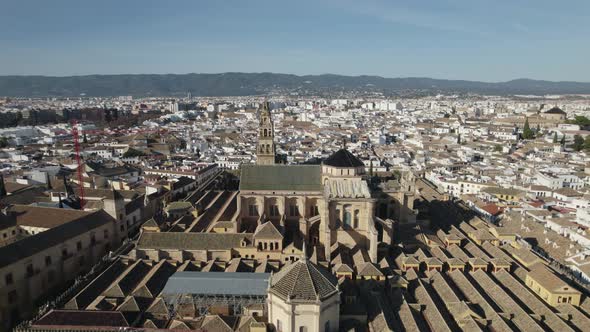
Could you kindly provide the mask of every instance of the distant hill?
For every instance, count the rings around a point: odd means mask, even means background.
[[[145,96],[184,96],[189,92],[194,96],[237,96],[267,94],[273,92],[308,94],[327,94],[340,91],[379,92],[390,94],[412,91],[419,91],[429,93],[471,93],[504,95],[515,94],[590,94],[590,83],[570,82],[557,82],[523,79],[494,83],[472,81],[423,78],[385,78],[377,76],[348,76],[328,74],[299,76],[287,74],[265,73],[221,73],[219,74],[179,74],[113,75],[96,75],[59,77],[37,76],[0,76],[0,96],[25,97],[66,96],[117,96],[122,95]]]

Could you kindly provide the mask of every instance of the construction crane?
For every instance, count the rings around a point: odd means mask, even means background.
[[[84,188],[82,171],[80,155],[80,150],[79,137],[78,124],[76,120],[71,121],[72,130],[72,134],[74,141],[75,152],[75,156],[77,164],[77,173],[78,183],[80,191],[79,198],[80,204],[80,208],[83,209],[85,202]]]

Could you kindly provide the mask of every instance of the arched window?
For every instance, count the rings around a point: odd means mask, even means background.
[[[268,130],[266,129],[264,129],[264,135],[262,136],[267,137],[268,135]]]
[[[352,226],[352,221],[351,206],[349,205],[345,205],[344,208],[344,214],[343,221],[345,226],[350,227]]]
[[[354,221],[353,219],[354,228],[358,228],[359,226],[359,217],[360,211],[357,209],[355,209],[354,212]]]

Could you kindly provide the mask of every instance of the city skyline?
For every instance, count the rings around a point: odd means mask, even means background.
[[[0,5],[0,326],[0,332],[137,332],[214,331],[218,332],[545,331],[585,331],[590,324],[590,44],[589,1],[511,0],[322,0],[126,1],[18,0]]]
[[[260,1],[246,5],[239,3],[178,3],[174,8],[165,4],[128,2],[121,4],[108,1],[97,4],[81,4],[62,0],[58,6],[32,1],[7,4],[0,17],[0,38],[5,50],[0,56],[0,75],[36,75],[61,76],[99,74],[258,72],[276,72],[300,75],[329,73],[347,75],[376,75],[384,77],[425,77],[496,82],[520,78],[587,82],[590,71],[586,63],[590,50],[584,41],[590,27],[583,14],[590,5],[579,0],[569,6],[559,6],[546,1],[535,2],[533,7],[528,2],[471,3],[461,0],[442,3],[428,1],[415,5],[373,1],[364,3],[327,1],[291,4]]]

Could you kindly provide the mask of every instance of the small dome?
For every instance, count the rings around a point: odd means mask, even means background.
[[[272,276],[270,291],[275,294],[284,299],[292,299],[300,301],[313,301],[322,300],[338,293],[337,279],[331,274],[323,268],[317,266],[306,259],[302,259],[284,268],[276,274]]]
[[[566,114],[565,112],[558,107],[554,107],[544,113],[548,114]]]
[[[341,149],[334,153],[325,160],[324,160],[323,164],[329,166],[343,168],[350,168],[363,167],[364,163],[358,158],[352,154],[352,153],[345,149]]]

